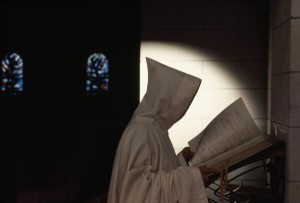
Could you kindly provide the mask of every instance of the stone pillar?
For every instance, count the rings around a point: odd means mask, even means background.
[[[272,38],[271,43],[271,113],[271,133],[286,142],[285,193],[285,203],[296,203],[300,201],[300,127],[300,0],[271,0],[271,34]]]

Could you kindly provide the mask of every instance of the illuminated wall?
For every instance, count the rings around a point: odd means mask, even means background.
[[[226,1],[208,0],[183,2],[175,1],[166,1],[158,2],[149,0],[142,3],[142,36],[140,62],[140,99],[144,95],[147,83],[147,70],[145,57],[149,57],[172,67],[196,76],[202,79],[202,83],[196,97],[186,115],[170,129],[170,136],[176,152],[187,146],[187,142],[201,131],[216,115],[237,98],[242,97],[255,120],[262,134],[267,134],[267,69],[268,7],[267,1]]]

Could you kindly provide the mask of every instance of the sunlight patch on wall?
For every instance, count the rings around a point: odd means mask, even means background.
[[[142,41],[141,45],[140,62],[140,99],[142,99],[146,91],[148,78],[146,60],[146,56],[159,62],[202,79],[202,82],[198,92],[185,116],[170,129],[170,137],[176,151],[186,146],[188,141],[202,131],[211,120],[227,106],[240,97],[244,99],[246,105],[253,117],[264,117],[263,112],[259,104],[261,95],[257,94],[257,88],[263,84],[257,84],[256,76],[257,77],[256,71],[257,64],[252,64],[248,62],[237,62],[220,60],[221,56],[217,56],[212,53],[187,44],[155,41]]]

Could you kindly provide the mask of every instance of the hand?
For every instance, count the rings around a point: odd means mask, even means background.
[[[194,155],[194,152],[191,151],[189,147],[185,147],[182,151],[182,154],[187,164],[188,165],[189,165],[189,161],[191,160]]]
[[[209,175],[213,174],[214,173],[220,173],[220,170],[212,168],[209,168],[205,165],[201,166],[200,165],[199,169],[201,173],[202,177],[205,187],[207,187],[209,179]]]

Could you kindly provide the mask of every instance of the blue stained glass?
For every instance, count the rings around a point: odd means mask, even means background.
[[[21,95],[23,91],[23,61],[21,57],[17,53],[14,53],[10,54],[6,54],[1,63],[1,94],[4,95]]]
[[[107,92],[109,88],[109,64],[108,60],[104,54],[100,53],[95,53],[91,55],[90,55],[87,61],[87,72],[86,89],[87,95],[96,95],[102,92]]]

